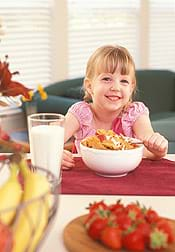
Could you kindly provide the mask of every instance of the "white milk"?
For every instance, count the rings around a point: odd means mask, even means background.
[[[39,167],[44,168],[51,171],[55,175],[58,177],[60,175],[61,163],[62,156],[63,152],[64,140],[64,127],[62,127],[58,125],[39,125],[31,128],[30,137],[30,144],[31,156],[32,164]]]

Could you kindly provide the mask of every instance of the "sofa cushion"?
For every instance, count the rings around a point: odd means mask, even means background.
[[[78,86],[74,87],[72,87],[66,90],[65,89],[64,97],[75,98],[73,99],[78,99],[82,100],[84,95],[84,91],[83,91],[82,87]]]
[[[72,93],[73,94],[72,98],[76,98],[80,96],[80,89],[82,86],[83,82],[83,78],[77,78],[75,79],[70,79],[57,82],[54,83],[46,87],[45,90],[49,95],[54,95],[58,96],[71,97]],[[75,96],[78,95],[77,97]]]
[[[166,118],[159,120],[152,121],[152,124],[154,131],[158,132],[168,139],[168,153],[175,153],[175,117],[170,117],[172,118]]]
[[[175,142],[171,141],[169,141],[168,150],[169,155],[170,154],[174,154],[175,152]]]
[[[150,115],[151,121],[156,121],[165,120],[169,119],[167,120],[175,120],[175,112],[163,112],[161,113],[160,111],[159,113],[155,113]]]
[[[162,112],[171,111],[175,111],[175,73],[167,70],[137,70],[136,73],[136,77],[137,81],[138,91],[136,95],[136,100],[142,101],[149,107],[150,113],[151,115],[155,113]]]
[[[154,130],[158,132],[164,136],[170,141],[175,141],[175,119],[171,119],[167,118],[167,119],[152,121],[152,125]]]
[[[38,112],[45,112],[56,113],[60,113],[65,115],[69,107],[76,102],[80,100],[76,99],[73,99],[59,96],[49,95],[48,94],[48,99],[44,101],[43,101],[40,99],[37,100],[37,106]]]

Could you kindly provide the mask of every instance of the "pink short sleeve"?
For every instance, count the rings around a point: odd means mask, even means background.
[[[78,151],[79,151],[79,144],[81,140],[88,136],[93,135],[95,134],[95,130],[92,126],[93,115],[91,109],[90,110],[90,106],[87,102],[81,101],[74,104],[69,108],[68,113],[72,113],[77,119],[79,123],[80,127],[79,131],[75,133],[75,144]]]
[[[123,114],[122,119],[122,125],[123,131],[125,135],[130,137],[134,137],[133,131],[132,128],[134,123],[137,119],[140,116],[144,114],[149,115],[149,111],[147,107],[141,102],[133,102],[128,108],[126,112]]]
[[[68,112],[73,114],[77,119],[79,121],[80,127],[81,128],[85,125],[89,125],[91,120],[92,120],[92,114],[89,104],[83,101],[79,101],[81,102],[78,102],[74,104],[69,108]]]

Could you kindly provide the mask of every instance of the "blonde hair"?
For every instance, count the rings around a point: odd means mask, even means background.
[[[85,79],[88,79],[92,81],[93,79],[101,73],[111,73],[113,74],[117,69],[123,75],[127,75],[131,73],[132,75],[133,80],[132,80],[135,85],[135,90],[136,88],[135,65],[134,61],[127,49],[121,46],[116,45],[116,46],[111,45],[107,45],[99,48],[92,54],[87,63],[86,71],[86,75]],[[87,91],[85,88],[85,81],[84,84],[84,94],[85,92],[84,99],[85,101],[89,101],[91,100],[91,96]]]

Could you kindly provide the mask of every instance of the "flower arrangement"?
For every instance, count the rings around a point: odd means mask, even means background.
[[[12,79],[13,76],[20,73],[18,71],[11,73],[9,69],[8,56],[5,56],[5,61],[0,61],[0,96],[4,98],[8,98],[6,100],[0,101],[0,106],[8,106],[9,104],[9,99],[13,100],[16,96],[21,95],[27,99],[31,98],[30,97],[29,92],[33,91],[22,84],[13,80]],[[15,152],[17,151],[28,152],[29,149],[28,146],[24,146],[21,144],[15,143],[15,142],[11,140],[10,136],[0,127],[0,150],[4,152]]]
[[[21,105],[21,100],[17,99],[21,95],[23,98],[23,100],[30,101],[34,99],[34,91],[31,89],[26,87],[22,84],[13,80],[13,77],[19,73],[18,71],[12,72],[11,73],[9,69],[8,54],[7,56],[6,54],[4,62],[0,60],[0,106],[2,107],[12,105],[18,106]],[[2,128],[0,124],[0,151],[3,152],[29,152],[29,145],[15,142],[11,139],[9,134],[5,131]],[[43,89],[41,85],[38,86],[38,91],[40,95],[42,100],[43,100],[47,99],[47,95],[46,93]],[[1,17],[0,18],[0,38],[5,34],[4,29],[3,23]],[[2,159],[2,154],[1,157]]]
[[[40,94],[41,100],[46,100],[47,98],[47,94],[44,90],[44,89],[40,83],[37,87],[37,90],[33,91],[34,90],[29,91],[29,98],[27,98],[24,96],[22,96],[22,101],[25,102],[30,102],[34,101],[37,94],[38,92],[39,96]]]
[[[38,94],[42,101],[43,101],[47,99],[47,94],[44,90],[44,89],[40,83],[37,88],[37,90],[32,90],[28,92],[29,96],[27,99],[25,96],[22,96],[22,102],[23,100],[26,116],[27,116],[31,114],[37,113],[37,100]]]
[[[13,97],[20,95],[22,95],[27,99],[29,99],[30,98],[29,93],[31,90],[32,89],[27,88],[22,84],[13,80],[12,79],[13,76],[20,73],[17,71],[16,71],[12,73],[9,70],[9,63],[7,62],[8,58],[8,55],[5,56],[5,60],[3,63],[0,59],[0,96],[4,96],[8,97],[12,96]]]
[[[11,73],[9,69],[8,57],[6,54],[4,62],[0,60],[0,106],[8,106],[11,104],[15,104],[16,106],[16,96],[21,95],[22,95],[27,98],[29,98],[29,93],[32,89],[27,88],[22,84],[13,80],[12,79],[14,75],[19,74],[19,72],[18,71]],[[29,152],[29,146],[27,145],[23,145],[23,144],[12,141],[8,133],[3,130],[0,124],[0,151],[3,152]],[[3,23],[1,17],[0,18],[0,39],[5,33]],[[1,161],[6,156],[1,155],[0,157]]]

